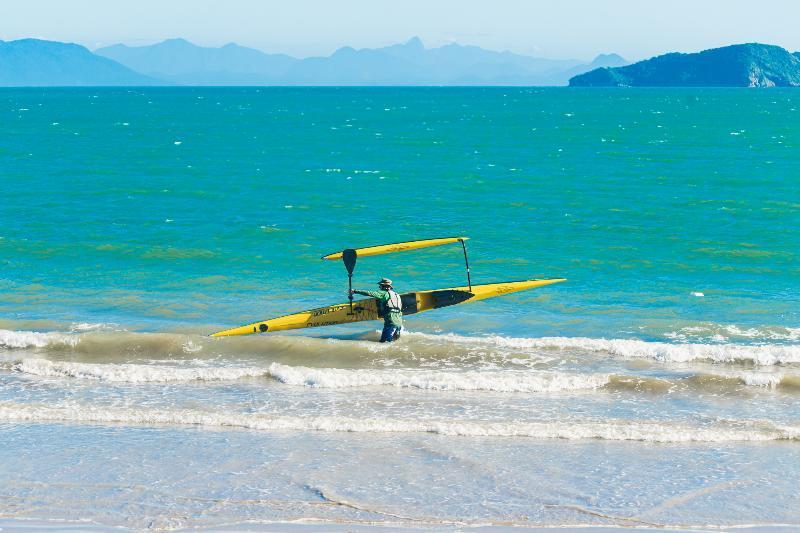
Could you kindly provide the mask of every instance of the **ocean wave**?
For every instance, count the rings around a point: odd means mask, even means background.
[[[272,363],[267,367],[231,367],[209,366],[185,368],[164,365],[104,363],[100,364],[54,361],[38,358],[28,358],[14,363],[11,367],[16,372],[45,377],[85,379],[121,383],[140,383],[214,381],[230,381],[248,378],[268,377],[288,385],[324,388],[348,388],[377,386],[429,390],[452,391],[532,392],[551,392],[595,389],[608,384],[609,376],[605,374],[585,374],[538,371],[491,370],[483,371],[449,371],[402,369],[359,369],[313,368]]]
[[[0,348],[14,349],[35,348],[42,348],[50,346],[73,347],[78,343],[79,339],[77,336],[51,332],[43,333],[31,331],[22,331],[0,330]]]
[[[586,352],[603,352],[627,358],[645,358],[667,362],[688,362],[700,360],[706,360],[718,363],[746,362],[758,365],[773,365],[800,362],[800,345],[753,345],[731,344],[676,344],[629,339],[611,339],[580,337],[562,337],[516,338],[499,336],[477,337],[467,337],[449,334],[443,335],[433,335],[421,333],[407,333],[418,338],[439,339],[446,342],[474,344],[478,343],[516,349],[565,350],[578,350]]]
[[[452,334],[436,335],[408,331],[400,342],[389,346],[371,342],[282,335],[260,337],[210,338],[197,335],[173,333],[140,333],[121,331],[87,331],[79,333],[67,333],[0,330],[0,349],[34,349],[46,352],[72,352],[106,359],[139,357],[152,359],[160,356],[181,357],[212,357],[216,355],[249,355],[270,356],[272,360],[309,361],[324,356],[328,361],[359,363],[365,356],[395,361],[404,360],[415,361],[420,365],[436,366],[444,360],[467,366],[480,366],[491,361],[524,366],[551,362],[556,351],[604,353],[625,358],[644,358],[666,362],[710,361],[716,363],[744,363],[764,366],[800,363],[800,344],[724,344],[652,342],[634,339],[614,339],[579,337],[554,337],[520,338],[500,336],[472,337]]]
[[[92,323],[83,322],[79,323],[72,323],[69,328],[70,333],[92,332],[101,331],[122,331],[117,324],[105,323]]]
[[[17,372],[44,377],[72,378],[121,383],[151,383],[209,381],[230,381],[242,379],[269,376],[269,372],[263,368],[241,367],[197,367],[187,368],[141,364],[122,364],[104,363],[100,364],[53,361],[38,359],[26,359],[12,364],[12,369]]]
[[[605,352],[614,355],[629,358],[646,358],[666,362],[686,362],[705,360],[717,363],[727,363],[746,362],[764,366],[800,362],[800,346],[770,345],[761,345],[757,346],[733,344],[674,344],[636,340],[618,339],[570,338],[554,338],[535,339],[531,345],[543,348],[568,349],[577,349],[585,351]]]
[[[141,425],[196,426],[215,428],[233,428],[268,431],[305,431],[371,433],[430,433],[449,436],[484,437],[524,437],[540,439],[635,441],[662,443],[800,440],[800,428],[763,421],[746,421],[697,427],[685,424],[653,421],[588,421],[574,420],[531,422],[512,421],[496,422],[473,420],[428,420],[373,418],[279,416],[254,413],[214,412],[189,409],[176,410],[147,408],[105,407],[82,405],[50,406],[4,402],[0,406],[0,421],[18,423],[73,423]]]
[[[731,372],[729,373],[700,373],[678,378],[662,378],[646,376],[612,374],[604,389],[653,393],[666,393],[685,390],[708,392],[717,394],[734,393],[742,391],[742,385],[747,388],[758,389],[780,390],[788,392],[800,390],[800,376],[781,373],[743,372]]]
[[[780,372],[730,372],[722,374],[699,374],[694,378],[697,383],[725,380],[732,380],[750,387],[773,389],[793,390],[795,391],[800,390],[800,376],[795,374],[788,374]]]
[[[273,363],[269,367],[270,374],[276,379],[287,384],[327,388],[361,387],[368,386],[385,386],[431,390],[489,391],[500,392],[550,392],[597,389],[609,383],[609,374],[588,374],[540,371],[498,370],[478,370],[456,371],[396,369],[387,370],[316,368],[291,366]]]
[[[700,373],[685,377],[672,378],[622,374],[587,373],[529,370],[464,370],[315,368],[272,363],[268,367],[248,366],[244,367],[212,365],[190,366],[147,364],[82,363],[78,362],[55,361],[39,358],[28,358],[0,365],[23,374],[51,378],[79,379],[132,384],[210,382],[265,378],[287,385],[334,389],[369,387],[384,387],[439,391],[464,391],[510,393],[549,393],[592,390],[625,391],[660,394],[683,390],[698,390],[716,393],[734,393],[741,390],[741,386],[788,391],[800,391],[800,376],[793,374],[754,371],[748,372]]]
[[[273,358],[284,357],[291,359],[316,359],[323,355],[338,361],[352,359],[356,361],[362,359],[364,355],[383,354],[387,351],[376,348],[386,346],[371,342],[318,338],[295,335],[247,336],[223,338],[212,338],[194,333],[152,332],[136,332],[119,329],[112,330],[106,324],[95,329],[75,330],[68,332],[47,332],[0,330],[0,351],[26,349],[40,353],[68,353],[94,361],[106,361],[139,359],[150,360],[161,358],[201,358],[212,359],[219,356],[268,356]],[[402,353],[406,347],[397,347],[396,353]]]
[[[746,373],[739,376],[738,377],[743,383],[750,386],[770,388],[776,388],[786,379],[784,375],[780,374],[770,374]]]
[[[105,356],[109,357],[139,355],[150,357],[194,354],[203,350],[209,339],[201,336],[173,333],[140,333],[117,329],[113,329],[116,325],[100,324],[74,324],[70,328],[70,332],[47,332],[0,330],[0,349],[33,349],[46,352],[71,352],[93,356]]]
[[[779,326],[743,327],[733,324],[702,323],[683,327],[676,331],[669,332],[663,335],[670,339],[685,342],[692,340],[706,340],[714,342],[725,342],[735,339],[745,339],[755,342],[795,342],[800,341],[800,328]]]

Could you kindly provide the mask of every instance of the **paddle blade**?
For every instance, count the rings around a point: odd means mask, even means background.
[[[356,263],[358,255],[355,249],[345,249],[342,253],[342,258],[346,269],[349,275],[352,276]]]

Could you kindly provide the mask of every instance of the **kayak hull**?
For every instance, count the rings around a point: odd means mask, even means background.
[[[323,307],[252,323],[215,333],[210,336],[216,337],[246,335],[305,328],[319,327],[382,319],[377,299],[371,298],[353,302],[352,309],[349,302]],[[551,278],[484,284],[451,288],[412,292],[401,294],[404,316],[449,306],[477,301],[562,282],[564,278]]]

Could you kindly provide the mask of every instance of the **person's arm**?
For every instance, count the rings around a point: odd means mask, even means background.
[[[356,290],[355,290],[354,289],[352,293],[361,295],[375,298],[379,298],[381,296],[381,292],[379,291]]]

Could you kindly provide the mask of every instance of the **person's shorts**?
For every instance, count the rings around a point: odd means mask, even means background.
[[[380,342],[392,342],[398,339],[400,335],[402,328],[397,326],[391,325],[385,325],[383,329],[381,337]]]

